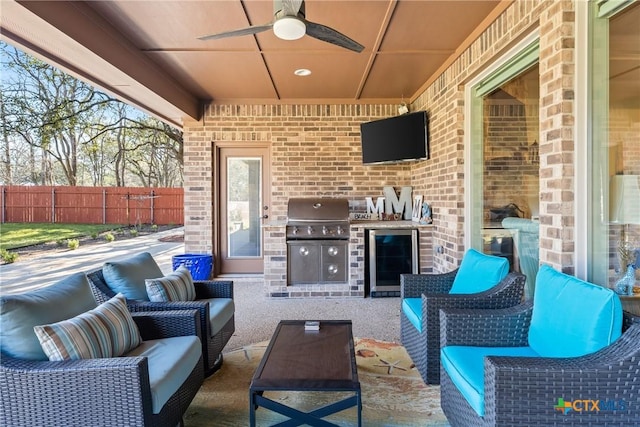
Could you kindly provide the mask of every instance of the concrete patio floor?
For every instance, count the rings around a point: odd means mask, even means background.
[[[263,279],[261,275],[245,276],[225,276],[217,279],[234,280],[234,294],[236,331],[224,350],[229,351],[254,343],[270,339],[279,320],[293,319],[352,320],[354,336],[372,338],[384,341],[399,342],[399,325],[400,301],[399,297],[383,298],[312,298],[283,299],[266,298]],[[184,242],[161,242],[160,238],[183,234],[183,227],[169,230],[125,240],[86,246],[73,250],[47,254],[0,266],[0,295],[25,292],[49,285],[75,272],[82,271],[87,272],[101,267],[105,261],[124,259],[141,252],[150,252],[164,273],[172,271],[172,256],[184,253]]]

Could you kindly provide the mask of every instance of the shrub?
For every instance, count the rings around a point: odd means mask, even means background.
[[[98,234],[97,232],[96,232],[92,232],[91,234],[91,238],[95,240],[96,238],[97,240]]]
[[[136,237],[138,234],[138,230],[136,228],[132,228],[131,230],[130,228],[130,235],[134,237]]]
[[[74,250],[78,248],[80,244],[79,240],[77,239],[69,239],[67,242],[67,247],[72,250]]]
[[[0,250],[0,257],[4,262],[9,264],[14,262],[18,258],[18,254],[14,252],[11,252],[5,249],[1,249],[3,250]]]
[[[64,245],[68,242],[64,239],[60,239],[56,240],[56,245],[59,247],[65,246]]]
[[[115,237],[112,232],[109,232],[105,233],[104,237],[107,242],[111,242],[115,240]]]
[[[153,224],[152,223],[151,228],[153,232],[157,232],[158,230],[158,226],[157,224]]]

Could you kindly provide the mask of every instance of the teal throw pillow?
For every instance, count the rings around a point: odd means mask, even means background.
[[[509,261],[505,258],[481,253],[474,249],[469,249],[464,256],[453,283],[450,294],[472,294],[485,291],[497,285],[509,272]]]

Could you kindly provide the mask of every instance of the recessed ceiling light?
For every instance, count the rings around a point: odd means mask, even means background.
[[[312,72],[308,69],[298,69],[294,71],[294,74],[298,76],[309,76],[311,73]]]

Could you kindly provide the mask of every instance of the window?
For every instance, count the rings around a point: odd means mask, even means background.
[[[601,1],[591,4],[590,17],[590,62],[591,146],[589,162],[591,188],[589,208],[588,279],[605,286],[614,287],[616,282],[626,270],[627,264],[637,263],[635,249],[640,251],[640,4],[624,1]]]
[[[527,277],[527,296],[532,297],[538,265],[538,243],[535,235],[535,248],[530,249],[532,262],[521,265],[518,255],[519,246],[523,243],[517,230],[503,230],[502,220],[505,215],[537,220],[539,201],[539,65],[539,46],[537,35],[533,34],[491,68],[468,87],[467,98],[469,109],[469,144],[466,149],[467,157],[465,163],[468,167],[465,184],[467,200],[466,226],[467,246],[509,259],[512,270],[522,271]]]

